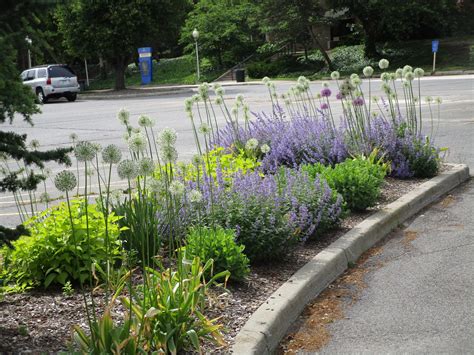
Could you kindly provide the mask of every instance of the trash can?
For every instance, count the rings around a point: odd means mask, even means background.
[[[245,69],[236,69],[234,70],[235,78],[236,82],[245,82]]]

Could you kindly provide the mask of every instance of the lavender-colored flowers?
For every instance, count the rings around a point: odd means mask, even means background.
[[[327,97],[331,96],[331,92],[332,93],[330,89],[329,88],[325,88],[320,91],[322,92],[320,92],[322,97]]]

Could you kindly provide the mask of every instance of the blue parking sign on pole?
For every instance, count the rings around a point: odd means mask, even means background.
[[[432,52],[435,53],[438,51],[439,44],[439,40],[433,40],[432,43]]]
[[[151,83],[152,79],[152,74],[153,70],[152,63],[152,48],[150,47],[145,47],[141,48],[138,48],[139,60],[139,66],[141,74],[142,84],[147,84]]]

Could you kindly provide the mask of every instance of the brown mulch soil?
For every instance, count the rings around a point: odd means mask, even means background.
[[[319,252],[363,220],[387,204],[395,200],[427,180],[401,180],[386,178],[379,204],[373,208],[363,213],[355,213],[344,219],[339,229],[315,240],[310,240],[296,249],[293,253],[277,263],[261,265],[252,267],[251,273],[246,282],[241,284],[228,285],[229,293],[224,297],[219,297],[221,292],[216,292],[216,297],[212,297],[212,306],[208,313],[210,317],[221,317],[220,321],[225,327],[225,339],[228,346],[221,348],[216,348],[211,344],[205,344],[205,351],[213,353],[227,353],[237,333],[254,311],[280,286],[293,274]],[[83,299],[78,291],[69,297],[64,296],[60,290],[55,291],[33,291],[20,294],[7,294],[0,302],[0,353],[9,352],[55,352],[61,350],[67,350],[68,343],[71,339],[71,326],[78,324],[87,329],[87,319],[83,305]],[[96,300],[99,309],[104,309],[105,305],[103,296],[97,295]]]

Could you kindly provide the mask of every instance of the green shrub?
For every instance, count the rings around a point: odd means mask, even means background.
[[[337,47],[332,50],[330,55],[332,62],[333,66],[338,70],[342,72],[360,72],[365,66],[372,65],[374,66],[376,63],[366,58],[365,57],[363,45],[357,45],[355,46],[343,46]]]
[[[303,166],[303,170],[307,171],[312,177],[316,177],[318,173],[326,180],[330,187],[334,189],[343,196],[345,202],[347,207],[352,210],[364,210],[370,207],[374,206],[380,194],[380,187],[389,168],[388,164],[376,159],[377,151],[368,158],[360,157],[353,159],[349,159],[332,167],[326,167],[321,164],[309,165]]]
[[[290,55],[284,55],[272,61],[268,60],[252,63],[247,66],[248,75],[253,78],[262,78],[265,76],[273,77],[290,73],[301,72],[317,72],[323,67],[324,63],[317,60],[311,60],[305,61],[298,57]]]
[[[430,178],[434,176],[438,173],[440,164],[439,152],[430,142],[428,138],[426,140],[420,139],[415,139],[412,149],[406,152],[405,153],[408,159],[410,169],[413,173],[414,177],[423,178]]]
[[[187,237],[185,250],[187,255],[192,256],[198,256],[202,260],[207,260],[212,259],[214,262],[214,273],[217,273],[228,270],[231,274],[231,279],[238,281],[242,280],[249,274],[249,260],[243,252],[245,246],[237,244],[235,240],[236,236],[234,230],[217,227],[215,229],[204,227],[197,227],[191,229]]]
[[[88,204],[89,228],[89,238],[86,231],[86,218],[84,202],[72,200],[71,209],[74,227],[74,236],[72,232],[68,208],[66,202],[45,211],[27,222],[27,226],[31,232],[31,236],[23,236],[12,243],[14,248],[11,250],[6,248],[2,250],[5,266],[5,278],[7,282],[13,282],[24,288],[37,286],[43,284],[45,288],[53,284],[59,284],[63,285],[68,281],[87,281],[91,275],[91,260],[105,268],[107,261],[107,253],[104,217],[97,206],[92,204]],[[111,213],[108,220],[109,246],[109,256],[112,263],[119,259],[121,252],[121,243],[118,238],[119,228],[117,222],[120,218]]]

